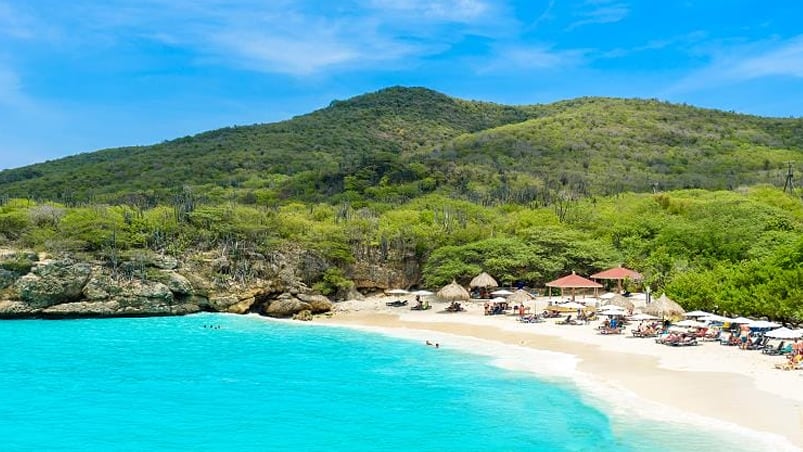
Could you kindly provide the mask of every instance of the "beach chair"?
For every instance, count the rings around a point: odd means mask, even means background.
[[[779,355],[782,348],[784,347],[785,341],[781,341],[778,345],[779,346],[775,347],[768,345],[762,350],[762,353],[769,355]]]
[[[749,344],[747,348],[749,350],[760,350],[764,348],[767,344],[768,343],[770,338],[769,338],[765,336],[760,336],[756,338],[756,339],[753,343]]]
[[[614,335],[621,334],[622,330],[622,328],[604,328],[600,330],[599,334],[606,335]]]

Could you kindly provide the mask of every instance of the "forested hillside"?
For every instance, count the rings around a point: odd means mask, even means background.
[[[143,252],[172,256],[212,273],[210,279],[223,290],[290,272],[325,295],[398,286],[435,288],[454,279],[465,283],[482,270],[505,282],[523,281],[534,288],[571,271],[586,275],[620,263],[642,272],[652,291],[665,291],[685,306],[735,315],[763,316],[792,323],[803,323],[803,205],[800,194],[781,191],[789,163],[798,174],[803,163],[803,120],[761,118],[652,101],[588,98],[537,106],[505,106],[454,99],[426,89],[392,88],[332,104],[324,109],[280,123],[221,129],[152,146],[108,150],[0,172],[0,250],[30,250],[92,261],[127,279],[153,277],[136,265]],[[0,299],[14,297],[13,284],[34,265],[28,252],[0,259]]]
[[[460,100],[424,88],[392,88],[334,103],[327,108],[280,123],[226,128],[155,145],[107,150],[0,172],[0,195],[66,202],[136,202],[149,205],[172,198],[188,185],[211,199],[237,199],[242,202],[276,204],[295,200],[307,202],[404,202],[432,192],[489,205],[509,203],[547,205],[562,199],[591,195],[687,188],[726,189],[758,183],[780,184],[788,162],[803,163],[803,120],[747,116],[654,101],[590,98],[533,106],[508,106]]]

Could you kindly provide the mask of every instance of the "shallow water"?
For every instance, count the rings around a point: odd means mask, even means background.
[[[540,379],[531,373],[492,365],[492,357],[443,347],[437,350],[412,341],[331,326],[313,328],[243,316],[205,314],[187,317],[56,321],[0,321],[0,436],[3,450],[196,450],[525,450],[608,451],[687,450],[710,446],[732,450],[755,450],[755,444],[694,427],[614,416],[579,391],[570,380]]]

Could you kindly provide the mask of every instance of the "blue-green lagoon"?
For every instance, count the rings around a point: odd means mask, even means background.
[[[184,317],[47,321],[25,320],[0,322],[0,432],[3,450],[325,450],[596,451],[677,451],[703,448],[721,450],[764,450],[772,444],[768,439],[687,424],[679,425],[636,416],[617,418],[567,380],[544,379],[530,372],[501,368],[493,357],[452,347],[430,348],[418,341],[344,328],[273,321],[251,316],[204,314]]]

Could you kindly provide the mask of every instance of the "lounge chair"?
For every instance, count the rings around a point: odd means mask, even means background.
[[[612,335],[621,334],[622,330],[621,328],[613,328],[607,327],[609,328],[604,328],[600,330],[599,334],[608,335]]]
[[[781,341],[777,346],[777,347],[770,346],[769,343],[762,351],[762,353],[770,355],[779,355],[781,350],[783,349],[785,342],[786,341]]]
[[[756,338],[756,340],[752,342],[754,343],[749,344],[747,348],[749,350],[760,350],[764,348],[767,344],[769,342],[769,338],[765,336],[760,336]]]
[[[395,307],[407,306],[407,302],[405,299],[404,301],[400,300],[396,300],[392,302],[386,302],[386,306]]]
[[[544,321],[538,316],[533,314],[522,317],[519,317],[518,320],[523,323],[539,323]]]

